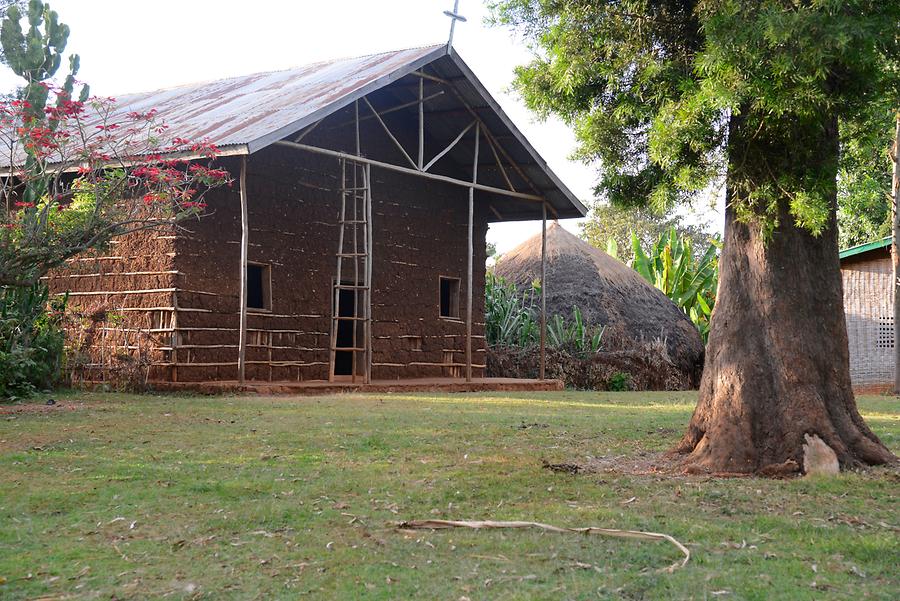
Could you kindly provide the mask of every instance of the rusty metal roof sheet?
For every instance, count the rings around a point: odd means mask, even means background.
[[[292,133],[353,101],[357,98],[379,88],[446,53],[445,46],[441,45],[388,52],[361,57],[322,62],[288,70],[254,74],[118,97],[118,112],[157,110],[172,131],[187,139],[206,139],[220,146],[247,145],[250,153]]]

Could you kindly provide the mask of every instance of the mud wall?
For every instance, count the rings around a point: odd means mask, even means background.
[[[272,302],[268,311],[248,311],[247,379],[274,381],[321,380],[329,379],[331,311],[338,242],[340,163],[335,159],[275,146],[248,157],[249,261],[269,266]],[[463,376],[465,361],[465,311],[468,193],[465,188],[372,168],[374,248],[373,277],[373,379]],[[172,378],[182,381],[233,380],[237,377],[240,214],[237,186],[208,196],[210,215],[184,225],[176,240],[176,278],[175,343]],[[483,325],[486,215],[478,206],[476,194],[473,312],[473,376],[483,376],[485,364]],[[460,320],[439,317],[439,276],[460,278]],[[370,157],[402,164],[376,122],[367,121],[361,133]],[[348,141],[323,126],[323,132],[309,138],[311,144],[350,150]],[[227,166],[236,176],[240,165],[233,159]],[[345,280],[353,268],[344,270]]]
[[[71,292],[69,339],[77,380],[190,381],[236,380],[238,360],[240,217],[238,182],[207,194],[208,214],[161,230],[129,235],[113,242],[108,249],[75,259],[48,279],[53,293]],[[272,145],[248,157],[249,261],[266,265],[271,278],[271,304],[264,311],[248,311],[247,379],[268,381],[324,380],[329,378],[331,315],[338,243],[341,167],[336,159]],[[463,377],[465,367],[465,328],[468,189],[376,168],[372,168],[374,251],[373,274],[373,378]],[[486,362],[483,331],[485,243],[488,213],[475,195],[472,375],[483,376]],[[349,108],[332,116],[303,142],[353,153],[355,144]],[[367,119],[360,128],[363,155],[400,165],[406,161],[374,119]],[[459,278],[459,319],[440,317],[439,276]],[[394,133],[408,149],[417,146],[416,129],[396,115],[387,118]],[[433,170],[464,180],[472,174],[446,157]],[[218,160],[237,180],[241,160],[233,157]],[[441,150],[426,137],[429,156]],[[353,276],[348,265],[343,279]],[[459,148],[473,141],[465,138]]]
[[[175,233],[173,226],[130,234],[113,241],[106,247],[67,261],[66,267],[51,272],[47,279],[51,293],[58,296],[68,293],[67,311],[65,325],[67,340],[67,371],[75,384],[81,381],[141,384],[149,380],[165,380],[170,378],[173,343],[176,275],[174,261]]]

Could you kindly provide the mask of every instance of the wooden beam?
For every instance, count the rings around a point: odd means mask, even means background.
[[[497,165],[502,174],[502,175],[508,186],[511,191],[516,191],[516,190],[509,177],[504,167],[495,147],[494,142],[487,138],[488,142]]]
[[[467,188],[472,188],[491,193],[534,202],[546,202],[543,196],[519,192],[514,192],[500,188],[469,182],[446,176],[425,172],[421,172],[416,169],[407,168],[363,157],[357,157],[351,154],[282,140],[274,143],[274,144],[319,154],[341,158],[397,172],[443,182]]]
[[[444,79],[425,73],[421,71],[415,71],[410,74],[422,79],[425,79],[446,85],[450,83],[450,80]]]
[[[241,234],[240,255],[239,326],[238,365],[238,380],[242,385],[245,380],[246,353],[247,339],[247,270],[249,235],[247,196],[246,183],[247,157],[242,155],[240,168],[239,185],[241,220]]]
[[[474,188],[470,187],[468,191],[468,236],[467,259],[467,298],[466,321],[466,382],[472,382],[472,324],[473,302],[473,266],[474,244]],[[480,134],[480,125],[476,123],[472,181],[473,185],[477,182]]]
[[[419,170],[423,170],[424,154],[424,80],[420,78],[419,80],[418,97],[418,157],[417,166]]]
[[[546,226],[547,212],[545,203],[542,207],[541,255],[541,310],[540,333],[540,361],[539,376],[540,380],[545,380],[545,355],[546,333]]]
[[[423,98],[422,100],[415,100],[378,111],[377,115],[382,116],[427,102],[444,94],[444,90],[440,90]],[[354,124],[356,120],[350,120],[328,127],[332,130]],[[376,115],[370,115],[359,118],[359,122],[375,119]]]
[[[320,125],[324,119],[319,119],[321,120],[315,122],[310,126],[304,129],[294,140],[294,142],[298,143],[310,133],[316,129]]]
[[[397,138],[392,133],[376,110],[372,106],[367,98],[363,96],[363,100],[382,127],[386,133],[410,164],[415,168],[417,167],[415,161],[411,158]]]
[[[423,171],[427,171],[439,160],[454,148],[455,146],[472,127],[476,125],[476,121],[473,121],[461,131],[453,141],[422,168],[419,170]]]

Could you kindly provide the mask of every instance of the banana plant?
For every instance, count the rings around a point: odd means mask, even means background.
[[[632,248],[635,256],[630,265],[646,280],[669,297],[692,321],[698,328],[705,342],[708,337],[709,321],[715,301],[715,297],[718,280],[718,254],[722,243],[716,238],[711,239],[709,245],[702,255],[696,258],[691,238],[679,236],[675,228],[671,229],[645,252],[636,234],[632,231]]]

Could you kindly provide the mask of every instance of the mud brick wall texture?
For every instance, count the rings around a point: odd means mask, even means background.
[[[141,371],[141,379],[160,380],[169,378],[173,332],[175,289],[175,230],[170,226],[131,234],[111,242],[108,248],[99,249],[68,261],[66,267],[53,272],[46,278],[51,293],[57,295],[68,294],[66,329],[68,352],[68,366],[74,380],[104,381],[113,377],[124,366]]]
[[[214,189],[206,198],[208,214],[163,231],[141,232],[116,241],[109,249],[73,261],[49,280],[55,293],[71,292],[69,305],[81,324],[70,331],[70,343],[84,349],[85,363],[95,366],[94,380],[115,377],[102,374],[112,356],[140,352],[147,362],[148,380],[190,382],[237,379],[239,325],[240,204],[237,180],[231,188]],[[273,145],[246,158],[249,227],[249,262],[267,265],[271,301],[266,310],[249,310],[246,379],[260,381],[327,380],[330,372],[330,335],[339,228],[341,167],[337,159]],[[465,329],[468,189],[373,167],[371,173],[373,208],[373,378],[463,377],[465,369]],[[489,211],[480,203],[476,191],[474,224],[473,329],[473,377],[483,377],[485,362],[484,318],[485,240]],[[399,165],[405,161],[374,119],[361,123],[362,154]],[[325,124],[303,142],[353,152],[352,128],[329,129]],[[459,319],[441,318],[439,277],[459,278]],[[437,172],[467,180],[471,173],[444,159]],[[393,124],[392,130],[408,148],[416,148],[415,131]],[[237,179],[241,159],[223,157],[219,161]],[[345,258],[344,283],[353,278],[353,262]],[[352,250],[352,230],[347,226],[345,252]],[[349,118],[346,111],[333,120]]]
[[[283,381],[329,379],[330,333],[339,227],[341,170],[338,160],[273,146],[248,158],[249,261],[269,266],[271,281],[270,311],[248,311],[247,379]],[[372,168],[373,227],[373,379],[462,376],[465,362],[465,324],[463,319],[440,318],[439,277],[460,278],[460,317],[464,317],[467,244],[467,189]],[[177,377],[179,381],[234,380],[237,375],[238,281],[240,217],[237,189],[218,192],[209,199],[211,214],[192,224],[176,241],[178,321]],[[476,211],[474,235],[473,336],[473,376],[483,375],[485,361],[483,333],[486,215]],[[344,259],[344,281],[353,280],[352,260]]]

